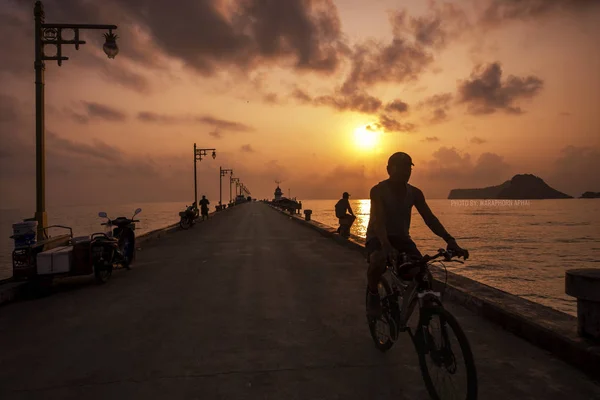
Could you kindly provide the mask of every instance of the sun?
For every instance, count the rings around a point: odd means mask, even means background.
[[[366,150],[371,150],[377,145],[379,141],[379,137],[380,133],[371,129],[367,125],[356,128],[354,132],[355,142],[358,148]]]

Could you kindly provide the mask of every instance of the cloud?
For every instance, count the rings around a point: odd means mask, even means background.
[[[567,146],[560,150],[559,156],[552,164],[548,174],[548,181],[555,185],[559,190],[564,191],[578,197],[585,191],[600,191],[600,175],[595,172],[600,170],[600,148],[588,146]]]
[[[418,105],[419,108],[425,107],[436,108],[448,109],[450,107],[453,97],[452,93],[439,93],[441,94],[436,94],[428,97],[421,101]]]
[[[174,123],[184,123],[190,121],[190,117],[180,116],[175,116],[169,115],[159,114],[152,112],[148,112],[144,111],[138,113],[137,117],[140,121],[145,122],[150,122],[167,124]]]
[[[242,145],[240,149],[242,152],[246,152],[251,153],[255,152],[255,151],[250,144],[244,144],[246,145]]]
[[[238,122],[225,120],[206,115],[197,116],[189,115],[175,115],[159,114],[154,112],[144,111],[138,113],[137,117],[140,121],[149,123],[170,124],[202,124],[209,125],[215,128],[218,132],[211,133],[212,136],[219,137],[221,131],[244,132],[249,132],[255,130],[252,127]]]
[[[396,99],[386,105],[385,110],[387,112],[393,112],[402,113],[408,111],[408,104],[398,99]]]
[[[368,114],[375,114],[379,111],[384,108],[382,100],[363,92],[355,92],[346,94],[341,91],[337,90],[333,94],[313,97],[304,91],[299,89],[295,89],[291,96],[303,104],[310,104],[316,106],[327,106],[335,109],[339,111],[353,111]],[[407,111],[408,105],[400,100],[396,99],[385,106],[385,110],[391,112],[402,112]]]
[[[210,116],[202,116],[200,117],[196,117],[196,120],[199,122],[210,125],[218,129],[230,131],[241,132],[246,132],[253,131],[254,128],[244,124],[237,122],[220,119]]]
[[[501,109],[510,114],[521,114],[525,112],[522,109],[514,104],[516,100],[524,98],[531,98],[537,95],[543,87],[543,81],[536,76],[518,77],[510,75],[506,80],[502,81],[502,71],[500,63],[496,62],[485,66],[481,65],[474,68],[470,78],[459,83],[458,87],[459,101],[461,103],[467,104],[469,113],[474,115],[491,114]]]
[[[98,103],[92,102],[82,101],[81,103],[84,107],[85,111],[84,115],[71,111],[71,116],[74,120],[80,123],[86,123],[93,119],[100,119],[108,121],[112,121],[121,122],[127,119],[127,115],[124,113],[112,107]]]
[[[0,93],[0,123],[6,123],[13,122],[17,120],[19,116],[19,111],[18,100],[13,96],[7,95]]]
[[[426,111],[429,115],[424,119],[430,124],[435,124],[443,122],[449,119],[447,112],[450,110],[453,98],[451,93],[439,93],[426,98],[417,104],[417,109]]]
[[[342,93],[353,93],[375,85],[379,83],[401,83],[414,80],[424,72],[425,68],[433,62],[433,56],[424,48],[403,38],[395,37],[390,44],[384,45],[372,40],[365,43],[356,45],[353,49],[351,57],[351,69],[341,88]]]
[[[97,139],[93,140],[94,145],[91,145],[75,141],[62,137],[51,131],[47,131],[46,136],[48,140],[48,149],[58,154],[68,153],[73,156],[85,158],[90,157],[105,161],[115,161],[123,159],[123,153],[121,150],[114,146],[109,145]]]
[[[312,99],[312,103],[315,105],[324,105],[332,107],[340,111],[355,111],[368,114],[372,114],[376,112],[381,108],[382,104],[381,100],[368,94],[354,93],[346,95],[339,93],[332,95],[320,96]]]
[[[414,160],[416,165],[411,179],[418,187],[422,184],[430,196],[446,198],[450,190],[456,188],[476,188],[499,184],[512,177],[513,168],[500,155],[493,153],[483,153],[475,159],[468,153],[464,153],[453,147],[441,147],[432,154],[432,159],[427,161]]]
[[[475,136],[470,139],[469,142],[473,144],[478,144],[476,145],[487,143],[487,140],[480,138]]]
[[[556,14],[574,11],[587,11],[593,8],[597,8],[599,4],[597,0],[491,0],[488,5],[482,13],[480,23],[484,25],[494,26],[508,20],[525,20],[542,17],[554,13]]]
[[[215,129],[209,132],[209,134],[210,136],[215,138],[218,139],[222,138],[223,136],[221,132],[218,128],[215,128]]]
[[[263,96],[263,101],[268,104],[278,104],[280,103],[279,96],[275,93],[268,93]]]
[[[67,7],[57,0],[45,0],[46,22],[82,21],[86,23],[118,24],[119,44],[122,50],[116,60],[107,60],[101,51],[103,39],[99,31],[82,30],[80,37],[88,42],[77,53],[72,45],[63,45],[63,54],[73,57],[68,63],[98,72],[109,82],[146,95],[152,90],[151,82],[143,72],[147,69],[169,72],[173,61],[177,61],[185,67],[202,75],[212,75],[226,69],[233,69],[244,74],[264,66],[280,66],[302,72],[306,71],[328,74],[337,70],[344,56],[345,48],[338,12],[333,0],[310,1],[290,0],[285,2],[254,0],[243,0],[227,3],[220,0],[180,0],[174,8],[171,2],[163,0],[132,0],[125,2],[117,0],[107,0],[101,4],[84,0],[72,0]],[[0,72],[23,75],[30,73],[32,60],[30,49],[33,43],[31,2],[10,2],[0,13],[0,33],[12,39],[2,44],[3,53],[12,55],[0,65]],[[48,60],[47,65],[56,63]]]
[[[299,70],[330,72],[337,68],[339,61],[338,49],[341,35],[339,17],[333,1],[308,2],[300,0],[282,2],[249,0],[226,4],[220,1],[200,0],[181,0],[174,9],[168,1],[152,1],[132,0],[121,4],[121,13],[140,24],[154,40],[161,51],[169,56],[183,61],[186,65],[202,74],[211,75],[224,66],[236,66],[250,69],[263,63],[281,63],[290,65]]]
[[[62,46],[62,54],[71,58],[63,64],[73,68],[77,66],[98,71],[110,83],[115,83],[142,93],[149,93],[151,84],[148,79],[118,60],[128,60],[142,63],[146,67],[153,67],[157,58],[153,52],[154,48],[149,43],[138,43],[139,35],[135,23],[121,12],[121,8],[116,1],[108,1],[101,6],[95,3],[81,0],[69,2],[68,7],[56,0],[45,0],[44,4],[47,22],[83,21],[87,23],[107,23],[107,21],[118,25],[119,43],[122,49],[128,49],[119,54],[117,60],[108,60],[101,50],[104,40],[99,31],[80,30],[80,38],[87,42],[77,51],[70,43]],[[2,44],[2,52],[10,55],[0,66],[0,71],[21,77],[30,76],[33,59],[30,49],[34,42],[33,34],[32,3],[26,2],[11,2],[0,10],[0,34],[11,37],[11,40]],[[56,61],[46,60],[46,68],[58,68]],[[46,45],[46,54],[53,54],[56,46]],[[64,31],[65,38],[72,38],[72,32]]]
[[[337,8],[332,0],[316,1],[290,0],[285,2],[256,0],[248,0],[240,3],[240,8],[236,11],[237,17],[233,19],[235,28],[249,32],[254,42],[254,49],[257,54],[265,59],[269,59],[293,55],[295,59],[295,67],[300,70],[307,70],[331,72],[336,70],[340,60],[339,51],[342,46],[341,39],[341,25],[338,14]],[[247,36],[243,42],[249,41]]]
[[[448,41],[457,37],[467,28],[468,22],[465,13],[459,8],[450,4],[445,4],[441,6],[433,3],[429,5],[428,14],[418,17],[409,17],[405,10],[390,13],[390,20],[393,36],[392,40],[387,44],[374,40],[367,40],[350,47],[350,51],[347,55],[351,66],[350,71],[341,88],[341,92],[346,94],[365,89],[380,83],[404,83],[416,80],[426,69],[432,65],[435,59],[433,50],[438,51],[446,47]]]
[[[431,116],[427,121],[431,124],[435,124],[443,122],[449,119],[446,110],[442,108],[438,108],[434,110]]]
[[[380,115],[378,121],[372,124],[373,126],[369,125],[366,129],[382,130],[386,132],[394,133],[409,132],[414,132],[418,127],[414,124],[409,122],[405,122],[399,121],[386,115]]]
[[[98,67],[107,82],[113,83],[141,94],[147,94],[151,93],[151,87],[150,80],[143,75],[139,73],[132,71],[121,65],[111,65],[104,63],[98,63]]]
[[[370,188],[373,186],[375,180],[367,172],[365,166],[361,165],[355,166],[341,165],[337,165],[324,174],[309,173],[292,181],[288,182],[293,192],[300,193],[305,199],[334,199],[341,198],[342,193],[346,191],[351,193],[352,197],[357,199],[364,198],[368,198]],[[332,209],[334,204],[332,202]]]
[[[312,97],[309,95],[304,91],[300,89],[296,88],[293,92],[291,96],[293,98],[304,104],[313,102],[312,101]]]
[[[427,14],[416,17],[412,17],[408,18],[406,11],[396,11],[391,14],[391,18],[395,36],[399,36],[403,33],[407,33],[414,37],[416,42],[425,46],[440,50],[446,47],[449,41],[457,38],[469,28],[471,24],[469,22],[466,14],[463,9],[451,3],[445,3],[441,4],[431,1],[428,5],[428,10]]]
[[[441,140],[436,136],[432,136],[434,137],[425,137],[425,138],[420,141],[422,142],[438,142]]]

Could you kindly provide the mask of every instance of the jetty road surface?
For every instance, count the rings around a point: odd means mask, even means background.
[[[374,348],[365,320],[365,259],[262,203],[241,204],[185,231],[178,231],[144,244],[131,271],[119,271],[107,285],[95,285],[92,278],[61,281],[55,293],[41,299],[17,302],[0,308],[0,399],[287,399],[428,399],[413,346],[406,335],[385,355]],[[476,359],[481,399],[552,399],[587,400],[600,398],[600,387],[574,368],[459,306],[447,303],[467,333]]]

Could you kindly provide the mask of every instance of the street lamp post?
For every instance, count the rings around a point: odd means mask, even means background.
[[[38,239],[41,240],[45,235],[44,229],[47,224],[47,216],[45,206],[45,107],[44,79],[45,61],[57,61],[58,65],[62,67],[62,61],[70,59],[62,55],[62,45],[73,44],[78,51],[80,45],[87,43],[79,39],[80,30],[88,29],[97,30],[109,30],[104,34],[105,42],[103,48],[108,58],[113,58],[120,52],[116,43],[117,36],[111,32],[117,29],[117,25],[69,24],[55,24],[45,23],[45,14],[43,5],[41,1],[36,1],[34,8],[34,21],[35,59],[34,66],[35,70],[36,106],[36,208],[35,219],[38,223]],[[52,45],[56,47],[56,54],[52,56],[45,56],[44,45]],[[62,38],[63,30],[73,30],[74,38],[68,41]]]
[[[236,184],[236,198],[237,196],[237,190],[239,186],[239,179],[241,178],[237,177],[235,178],[230,178],[230,186],[231,188],[231,184],[234,183]]]
[[[194,143],[194,190],[195,198],[194,196],[195,201],[194,204],[197,208],[197,174],[196,161],[202,161],[202,156],[206,157],[208,155],[207,151],[212,151],[212,158],[215,159],[216,157],[216,149],[213,148],[209,149],[198,149],[196,143]]]
[[[220,200],[219,205],[223,206],[222,205],[222,177],[226,175],[228,172],[230,175],[230,177],[233,173],[233,170],[231,169],[224,169],[220,167]],[[230,186],[230,203],[231,201],[231,184]]]

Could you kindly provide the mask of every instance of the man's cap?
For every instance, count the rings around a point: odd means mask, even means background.
[[[348,192],[344,192],[343,195],[343,197],[350,197],[350,194]]]
[[[388,166],[395,165],[414,165],[412,161],[412,159],[407,153],[401,152],[395,152],[388,160]]]

